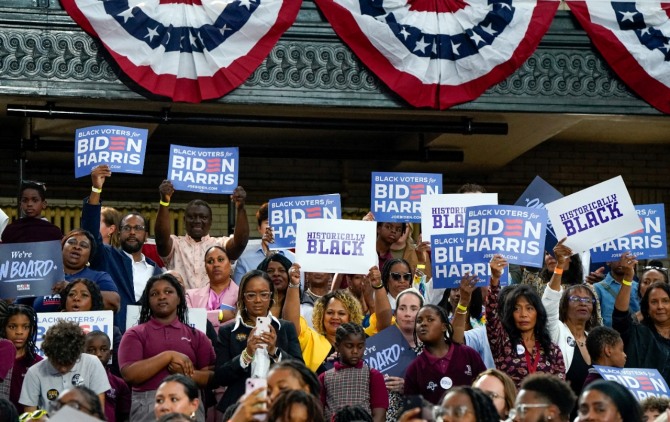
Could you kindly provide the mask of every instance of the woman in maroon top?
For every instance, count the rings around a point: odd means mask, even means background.
[[[516,285],[505,288],[499,301],[501,275],[508,262],[501,256],[496,254],[490,263],[491,273],[490,291],[486,307],[487,325],[487,334],[496,367],[509,375],[518,387],[523,379],[528,375],[537,372],[552,373],[565,381],[565,366],[563,356],[558,346],[552,342],[547,327],[547,314],[539,296],[533,288],[527,285]]]

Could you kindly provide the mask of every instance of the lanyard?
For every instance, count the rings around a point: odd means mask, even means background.
[[[538,341],[536,341],[535,346],[536,353],[535,354],[535,358],[533,362],[531,359],[531,355],[527,348],[525,351],[525,357],[529,374],[535,373],[540,359],[540,346]]]

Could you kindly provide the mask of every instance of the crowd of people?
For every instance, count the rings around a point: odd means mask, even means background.
[[[232,196],[237,216],[233,236],[211,237],[212,210],[205,200],[194,200],[185,207],[185,235],[172,233],[168,210],[175,191],[169,180],[160,184],[154,250],[146,247],[150,229],[144,216],[102,207],[102,191],[112,175],[108,166],[100,165],[91,172],[92,189],[84,201],[81,227],[66,234],[40,216],[46,205],[46,187],[38,182],[23,182],[21,190],[21,218],[7,226],[2,235],[2,243],[61,241],[65,279],[54,285],[52,296],[0,300],[0,421],[45,421],[66,407],[105,421],[295,422],[310,421],[619,421],[628,422],[667,420],[668,398],[651,396],[641,402],[629,389],[600,375],[599,366],[657,369],[666,382],[670,379],[670,284],[662,262],[648,262],[643,269],[631,250],[605,268],[583,272],[580,257],[559,241],[546,255],[543,269],[513,268],[500,254],[491,258],[489,279],[466,273],[457,288],[439,290],[430,284],[430,243],[412,235],[414,227],[406,223],[377,222],[378,263],[365,274],[305,273],[289,250],[273,250],[267,203],[256,214],[259,241],[251,240],[244,188],[237,187]],[[412,357],[402,377],[384,374],[364,360],[368,341],[386,330],[397,330]],[[77,323],[60,319],[40,334],[41,346],[37,349],[38,312],[83,312],[103,310],[115,313],[112,332],[86,331]],[[189,318],[191,309],[206,309],[204,330],[196,329]],[[465,185],[460,193],[483,192],[479,185]],[[510,271],[520,275],[511,285],[503,282]],[[127,307],[139,306],[139,318],[131,317]],[[412,287],[418,276],[425,285],[420,290]]]

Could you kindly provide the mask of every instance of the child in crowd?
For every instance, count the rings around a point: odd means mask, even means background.
[[[591,359],[592,364],[588,367],[588,374],[584,382],[583,387],[584,388],[591,383],[603,378],[593,366],[594,365],[606,366],[622,368],[625,366],[627,356],[624,351],[624,345],[623,340],[618,331],[606,326],[599,326],[590,331],[586,340],[586,347]]]
[[[444,309],[434,305],[424,305],[416,316],[415,335],[423,344],[424,350],[406,369],[404,391],[405,395],[421,395],[427,400],[434,404],[438,404],[446,391],[455,386],[470,385],[479,374],[487,369],[478,353],[470,347],[453,342],[453,330]]]
[[[85,335],[80,326],[75,323],[64,320],[60,320],[47,330],[42,345],[42,349],[47,358],[30,367],[26,374],[20,396],[19,403],[25,406],[25,411],[30,412],[39,409],[47,409],[50,402],[56,399],[66,389],[83,385],[95,391],[104,407],[105,392],[111,388],[104,369],[98,358],[84,353]]]
[[[365,334],[362,326],[354,323],[345,323],[337,328],[336,333],[335,347],[339,360],[333,368],[321,374],[319,378],[321,385],[321,401],[324,407],[324,416],[327,421],[342,408],[347,405],[361,405],[371,414],[375,422],[381,422],[385,420],[389,402],[383,375],[375,369],[371,369],[363,360],[365,348]]]
[[[86,335],[85,346],[85,353],[96,356],[105,368],[109,383],[111,387],[105,394],[105,399],[104,410],[108,422],[120,422],[127,421],[130,413],[131,397],[130,389],[123,379],[113,374],[108,366],[112,353],[110,340],[106,333],[99,331],[91,331]]]
[[[643,413],[643,422],[652,422],[656,420],[661,414],[665,413],[670,405],[670,399],[663,397],[649,396],[640,402]]]
[[[46,190],[46,186],[42,183],[34,181],[23,181],[20,190],[20,209],[23,217],[8,225],[2,233],[1,237],[2,243],[16,243],[35,242],[55,240],[61,240],[62,236],[62,232],[59,228],[42,217],[42,212],[47,208],[47,202],[45,196]]]
[[[38,355],[35,343],[37,331],[37,320],[36,315],[32,308],[22,305],[7,305],[3,302],[0,311],[0,337],[5,338],[12,342],[15,348],[15,359],[12,367],[0,384],[0,397],[10,400],[17,409],[18,413],[24,413],[24,407],[18,403],[25,375],[29,368],[43,359]]]

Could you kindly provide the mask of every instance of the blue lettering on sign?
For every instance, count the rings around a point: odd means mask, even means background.
[[[568,236],[570,236],[583,231],[624,216],[618,208],[618,201],[615,194],[613,194],[575,209],[564,213],[559,216]]]

